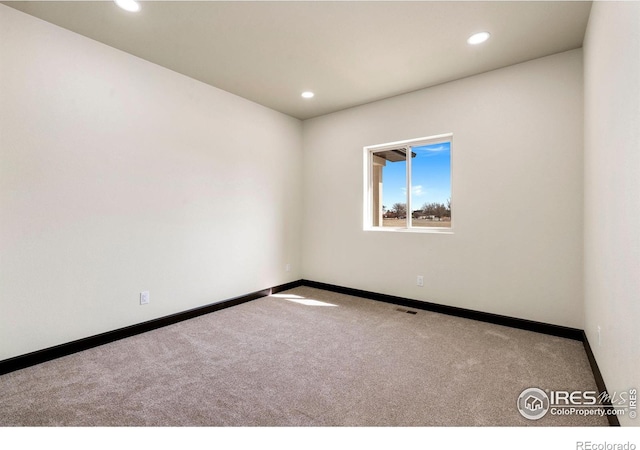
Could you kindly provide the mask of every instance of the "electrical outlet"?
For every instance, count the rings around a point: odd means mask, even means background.
[[[285,266],[285,270],[286,272],[290,272],[291,270],[291,264],[287,263]]]
[[[150,300],[149,291],[145,291],[140,293],[140,305],[142,305],[149,304]]]
[[[598,324],[597,329],[597,340],[598,346],[601,346],[602,342],[601,337],[601,328]]]
[[[418,275],[417,277],[417,281],[416,282],[417,286],[423,287],[424,285],[424,281],[423,276]]]

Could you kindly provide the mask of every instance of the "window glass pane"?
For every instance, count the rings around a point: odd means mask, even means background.
[[[442,142],[440,143],[412,147],[413,157],[411,161],[411,183],[412,187],[411,198],[412,213],[411,227],[451,227],[451,142]]]
[[[406,149],[392,149],[373,153],[372,162],[372,225],[388,227],[406,227]]]

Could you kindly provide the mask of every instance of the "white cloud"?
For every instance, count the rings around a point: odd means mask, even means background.
[[[436,153],[448,150],[447,146],[443,144],[439,145],[433,145],[418,147],[414,147],[412,150],[419,153],[421,152],[432,153]]]
[[[426,193],[424,190],[422,185],[415,185],[417,186],[412,186],[412,196],[421,196],[425,194]],[[403,187],[402,189],[403,195],[406,195],[406,188]]]

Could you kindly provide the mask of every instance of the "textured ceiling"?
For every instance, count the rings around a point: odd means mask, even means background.
[[[581,47],[591,6],[591,2],[520,2],[338,1],[297,1],[279,2],[163,1],[143,2],[140,13],[126,13],[110,1],[44,1],[3,2],[3,3],[50,22],[170,69],[300,119],[305,119],[556,53]],[[481,30],[489,31],[493,38],[478,47],[466,44],[468,35]],[[316,97],[307,101],[299,96],[305,90],[315,91]]]

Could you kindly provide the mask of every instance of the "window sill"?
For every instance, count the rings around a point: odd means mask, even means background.
[[[408,228],[400,227],[396,228],[392,227],[368,227],[363,229],[363,231],[386,232],[408,233],[429,234],[455,234],[452,228],[431,227],[417,228]]]

